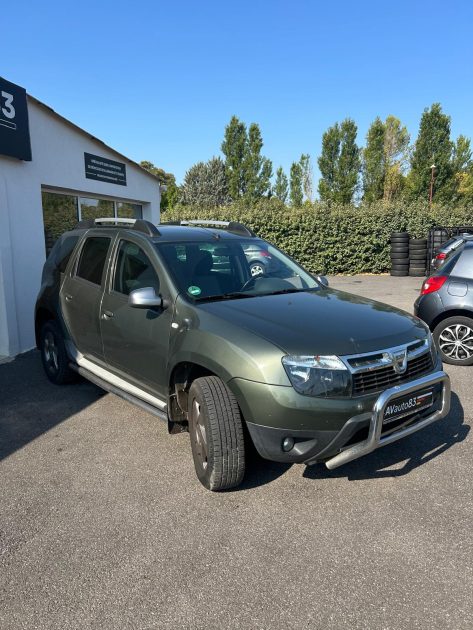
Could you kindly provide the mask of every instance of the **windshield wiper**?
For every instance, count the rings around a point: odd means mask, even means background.
[[[248,293],[234,292],[229,292],[222,294],[218,295],[214,295],[200,298],[196,298],[198,302],[207,301],[213,301],[224,300],[237,299],[246,298],[257,297],[257,295]]]
[[[309,288],[310,287],[306,288],[288,288],[275,291],[268,293],[260,294],[263,295],[274,295],[292,293],[301,292],[305,292],[310,291],[319,290],[319,287],[315,287]]]

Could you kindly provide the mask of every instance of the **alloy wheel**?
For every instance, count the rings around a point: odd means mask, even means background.
[[[439,346],[444,355],[452,359],[461,361],[469,359],[473,357],[473,331],[469,326],[462,324],[454,324],[446,327],[441,333],[439,337]]]

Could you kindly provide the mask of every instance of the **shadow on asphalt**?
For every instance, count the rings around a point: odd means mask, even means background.
[[[466,438],[470,430],[470,426],[464,423],[464,414],[462,405],[457,395],[452,392],[451,403],[451,409],[447,417],[406,438],[385,447],[381,448],[366,456],[334,470],[329,470],[323,465],[318,465],[311,467],[306,467],[303,476],[307,478],[318,479],[345,477],[349,480],[357,480],[403,476],[441,455],[450,448]]]
[[[73,415],[79,412],[101,398],[106,392],[85,381],[78,383],[59,387],[52,384],[47,380],[42,367],[39,352],[31,351],[17,357],[13,362],[0,365],[0,461]]]
[[[438,422],[410,436],[376,451],[353,462],[331,471],[321,464],[305,468],[303,474],[304,478],[315,479],[346,478],[350,480],[360,480],[403,476],[422,465],[441,455],[454,445],[464,440],[470,431],[470,426],[464,423],[464,415],[463,408],[457,395],[452,393],[450,412],[446,419]],[[258,456],[255,451],[251,448],[248,468],[243,483],[232,491],[246,490],[270,483],[287,472],[292,465],[267,461]]]

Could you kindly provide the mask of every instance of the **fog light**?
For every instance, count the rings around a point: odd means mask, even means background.
[[[291,450],[293,448],[294,444],[294,439],[291,437],[287,437],[283,440],[282,445],[282,447],[283,451],[287,452]]]

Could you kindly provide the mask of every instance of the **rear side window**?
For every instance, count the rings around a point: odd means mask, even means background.
[[[72,236],[62,237],[57,254],[55,259],[56,265],[58,269],[61,273],[64,273],[73,250],[75,247],[79,239],[79,235]]]
[[[102,279],[103,271],[110,243],[110,238],[104,237],[91,237],[86,239],[81,252],[76,274],[77,276],[95,284],[100,285]]]

